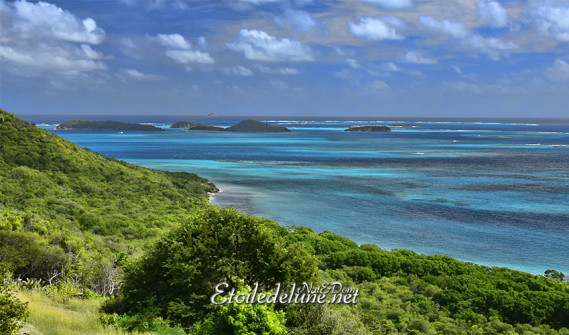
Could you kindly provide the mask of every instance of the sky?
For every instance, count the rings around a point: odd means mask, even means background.
[[[16,114],[204,115],[320,116],[415,117],[483,117],[556,118],[569,117],[569,1],[543,0],[330,0],[96,0],[0,1],[0,107]]]

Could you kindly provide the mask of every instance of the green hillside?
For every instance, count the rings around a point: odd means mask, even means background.
[[[18,118],[0,109],[0,260],[11,264],[16,275],[48,280],[63,267],[71,268],[82,260],[87,268],[75,271],[90,271],[109,262],[110,255],[117,252],[130,253],[143,241],[158,236],[166,228],[170,227],[189,211],[207,204],[207,193],[214,188],[208,181],[193,174],[158,171],[139,167],[91,152]],[[95,288],[93,282],[89,288]]]
[[[56,334],[76,334],[73,324],[80,319],[84,329],[97,329],[95,333],[107,333],[108,327],[168,334],[188,332],[195,334],[366,334],[569,334],[569,284],[562,282],[563,275],[551,269],[546,276],[537,276],[504,268],[495,268],[457,261],[449,257],[420,255],[406,250],[387,251],[373,245],[361,245],[330,232],[316,233],[305,227],[282,227],[270,220],[245,215],[231,209],[219,209],[207,203],[207,195],[215,186],[194,174],[159,171],[139,167],[93,153],[0,109],[0,308],[0,333],[15,334],[13,321],[26,315],[24,307],[15,296],[13,286],[20,290],[19,296],[29,300],[30,324],[24,329],[38,329],[46,334],[55,333],[45,329],[63,328]],[[338,281],[347,287],[360,289],[357,304],[242,304],[212,305],[209,299],[217,283],[227,282],[230,288],[246,293],[258,281],[260,291],[269,294],[279,282],[286,285],[304,281],[319,285]],[[102,300],[104,313],[96,315]],[[63,314],[67,319],[65,327],[61,321]],[[21,278],[15,284],[11,278]]]

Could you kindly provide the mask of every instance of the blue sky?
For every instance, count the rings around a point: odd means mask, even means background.
[[[16,113],[125,114],[202,115],[213,113],[220,115],[361,116],[380,117],[403,116],[447,117],[569,117],[569,2],[550,0],[514,1],[472,0],[221,0],[217,1],[185,0],[6,1],[0,0],[0,107]]]

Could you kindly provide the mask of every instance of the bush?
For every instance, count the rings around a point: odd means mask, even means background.
[[[1,263],[0,265],[0,334],[9,335],[16,334],[21,327],[23,322],[28,317],[27,303],[24,303],[15,297],[14,290],[11,278],[11,274]]]

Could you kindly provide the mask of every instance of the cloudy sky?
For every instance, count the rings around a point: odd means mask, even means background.
[[[54,113],[198,115],[213,113],[220,115],[360,116],[497,117],[569,117],[569,2],[552,0],[329,0],[116,0],[0,1],[0,107],[15,113]]]

